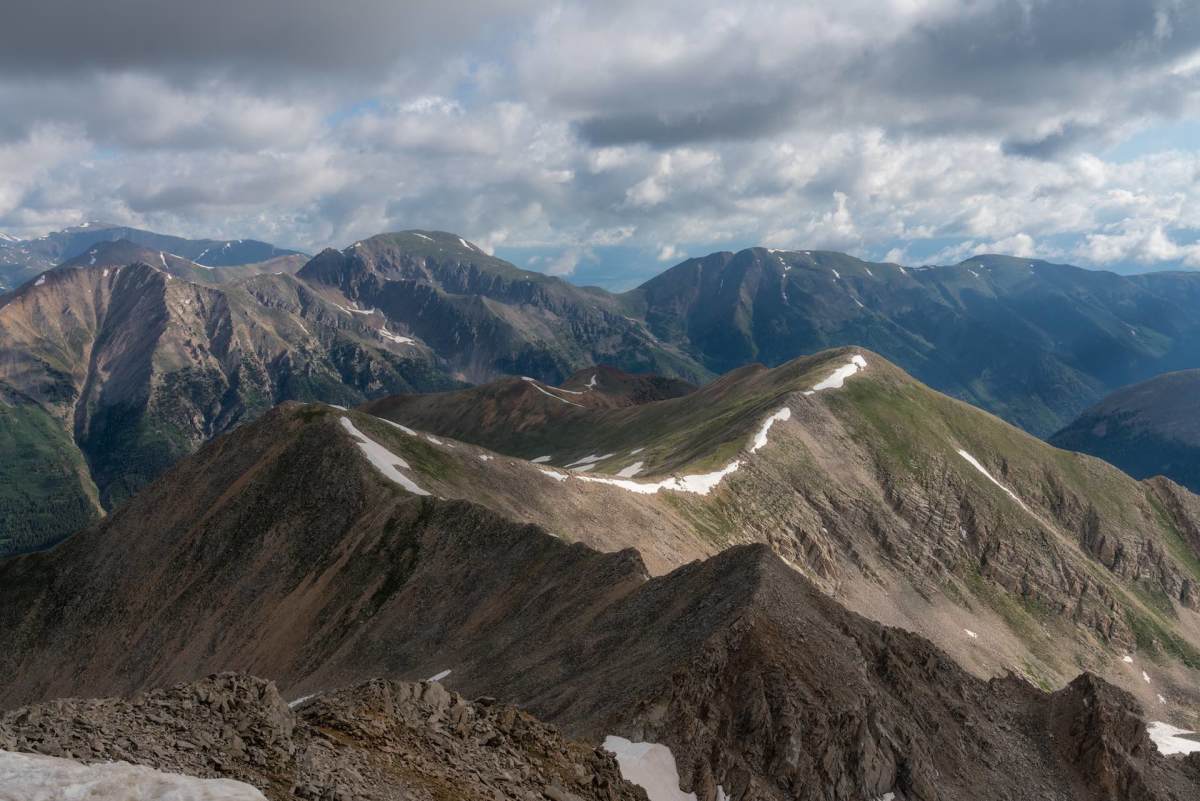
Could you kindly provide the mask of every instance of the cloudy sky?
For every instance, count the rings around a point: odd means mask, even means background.
[[[616,287],[627,286],[687,256],[751,245],[835,250],[911,264],[954,261],[977,252],[1003,252],[1123,270],[1200,266],[1200,7],[1194,0],[813,0],[806,2],[687,0],[567,2],[404,0],[41,0],[5,10],[0,47],[0,231],[27,237],[95,218],[180,234],[259,238],[312,251],[390,229],[432,228],[456,231],[524,266]]]

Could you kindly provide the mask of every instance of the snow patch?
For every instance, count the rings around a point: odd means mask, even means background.
[[[1151,678],[1147,672],[1143,671],[1142,672],[1142,677],[1145,683],[1149,683],[1151,682]]]
[[[785,406],[781,409],[766,419],[756,434],[752,445],[749,452],[753,453],[756,452],[766,445],[768,441],[768,432],[775,422],[780,422],[789,420],[791,416],[791,412],[790,408]]]
[[[568,476],[566,474],[551,470],[541,469],[539,471],[544,475],[557,481],[565,481]]]
[[[1122,657],[1122,661],[1128,664],[1132,664],[1134,660],[1131,655],[1126,655]]]
[[[115,799],[136,799],[140,801],[266,801],[261,792],[248,784],[228,779],[206,779],[158,771],[152,768],[120,762],[85,765],[74,760],[39,755],[0,751],[0,785],[3,789],[3,797],[12,801],[103,801]]]
[[[991,475],[983,465],[973,456],[964,450],[959,449],[958,454],[967,461],[981,473],[990,481],[1002,490],[1024,510],[1031,513],[1029,509],[1017,495]]]
[[[616,455],[615,453],[608,453],[610,454],[600,455],[592,454],[565,465],[566,468],[570,468],[582,465],[593,464],[610,458]]]
[[[34,283],[34,286],[41,286],[46,283],[46,279],[45,275],[40,275]]]
[[[644,446],[629,451],[629,455],[633,456],[638,454],[645,450]]]
[[[411,338],[395,334],[386,330],[386,328],[380,329],[379,330],[380,337],[387,341],[397,344],[414,344],[415,340]]]
[[[642,471],[644,465],[644,461],[638,461],[622,469],[616,473],[616,476],[620,478],[632,478]]]
[[[586,386],[590,389],[596,388],[597,384],[597,377],[594,373],[590,379]]]
[[[492,455],[486,454],[481,453],[476,455],[480,460],[485,462],[490,461],[494,458]]]
[[[827,389],[841,389],[845,380],[868,366],[865,358],[856,353],[848,363],[836,369],[831,375],[803,393],[808,396]]]
[[[317,694],[308,694],[310,695],[305,695],[288,702],[288,708],[295,709],[307,701],[313,698]]]
[[[597,466],[593,463],[591,464],[587,464],[572,468],[568,468],[575,472],[580,473],[588,472]]]
[[[964,628],[964,631],[969,638],[974,639],[978,639],[979,636],[977,632]]]
[[[841,278],[840,273],[835,269],[831,268],[831,272],[832,272],[836,279],[840,280]]]
[[[1164,722],[1152,721],[1147,725],[1147,731],[1159,752],[1165,755],[1179,755],[1200,752],[1200,739],[1190,739],[1199,735],[1173,726]]]
[[[452,673],[452,669],[447,669],[442,671],[427,679],[428,682],[437,682],[441,681],[447,677]]]
[[[536,464],[547,463],[552,459],[552,455],[543,455],[530,460],[531,462]]]
[[[396,422],[382,418],[376,418],[402,431],[410,436],[418,436],[417,432],[414,430]]]
[[[434,240],[432,238],[426,235],[419,233],[414,232],[413,235],[431,242]]]
[[[582,405],[561,397],[552,393],[540,386],[536,380],[530,377],[522,377],[522,380],[526,381],[534,388],[543,394],[555,399],[566,404],[583,408]]]
[[[398,468],[411,469],[408,463],[369,438],[356,428],[350,419],[343,416],[340,420],[341,424],[356,441],[357,445],[373,466],[387,477],[413,494],[425,496],[430,494],[402,473]]]
[[[610,735],[604,739],[603,747],[615,755],[622,777],[644,789],[650,801],[697,801],[695,793],[684,793],[680,788],[679,774],[673,754],[667,746],[647,742],[636,743],[621,737]]]

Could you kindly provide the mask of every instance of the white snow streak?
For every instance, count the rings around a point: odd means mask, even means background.
[[[557,481],[565,481],[568,476],[566,474],[551,470],[541,469],[539,471],[544,475]]]
[[[616,455],[615,453],[608,453],[610,454],[600,455],[592,454],[565,465],[566,468],[570,468],[582,465],[593,464],[610,458]]]
[[[1148,724],[1147,729],[1149,735],[1159,752],[1165,755],[1182,755],[1200,751],[1200,739],[1192,739],[1186,735],[1197,736],[1196,733],[1180,729],[1164,722],[1153,721]]]
[[[288,702],[288,706],[293,709],[298,707],[315,696],[315,694],[308,694],[310,695],[305,695]]]
[[[856,353],[847,364],[836,369],[831,375],[803,393],[808,396],[827,389],[840,389],[847,378],[855,374],[861,369],[865,369],[867,365],[865,358]]]
[[[638,461],[620,470],[616,475],[620,478],[632,478],[642,471],[644,465],[644,461]]]
[[[417,495],[428,495],[430,494],[402,473],[398,468],[411,469],[409,464],[360,432],[348,417],[342,417],[340,421],[342,425],[356,441],[357,445],[370,462],[384,475],[410,492]]]
[[[1151,678],[1147,672],[1143,671],[1142,672],[1142,677],[1145,683],[1149,683],[1151,682]]]
[[[40,275],[33,285],[36,286],[41,286],[45,284],[46,280],[45,275]]]
[[[552,455],[543,455],[530,460],[531,462],[536,464],[545,463],[549,462],[552,458]]]
[[[964,628],[964,632],[972,639],[978,639],[979,636],[978,633],[973,631],[969,629]]]
[[[427,240],[432,242],[434,240],[432,238],[426,235],[419,233],[415,233],[414,231],[414,236]]]
[[[654,743],[635,743],[623,738],[610,735],[604,739],[603,747],[615,755],[623,778],[642,787],[651,801],[697,801],[695,793],[684,793],[680,788],[679,775],[674,756],[668,747]]]
[[[137,766],[122,762],[85,765],[74,760],[38,755],[0,751],[0,786],[3,790],[3,798],[13,801],[111,801],[115,799],[135,799],[139,801],[265,801],[263,794],[249,784],[227,779],[205,779],[178,774],[161,772],[145,766]]]
[[[840,280],[841,278],[840,273],[835,269],[831,268],[831,272],[832,272],[836,279]]]
[[[1122,657],[1122,661],[1129,664],[1132,664],[1134,660],[1132,656],[1130,655],[1126,655]]]
[[[385,418],[377,418],[411,436],[418,436],[416,431],[403,425]]]
[[[539,385],[535,379],[528,377],[522,377],[522,380],[526,381],[533,387],[543,394],[555,399],[563,403],[583,408],[582,405],[561,397],[550,392]]]
[[[991,475],[981,463],[973,456],[964,450],[959,449],[958,454],[973,466],[989,480],[994,484],[1001,489],[1028,513],[1030,510],[1018,496],[1008,488]]]
[[[630,456],[636,455],[643,451],[644,451],[645,447],[640,447],[630,451],[629,454]]]
[[[753,443],[750,449],[752,453],[756,452],[766,445],[768,441],[768,432],[775,422],[780,422],[789,420],[791,416],[791,409],[785,406],[765,420],[760,429],[755,436]]]
[[[398,335],[388,331],[384,328],[379,330],[380,337],[395,344],[413,344],[415,340],[408,337]]]
[[[452,673],[452,669],[447,669],[442,671],[427,679],[428,682],[437,682],[441,681],[447,677]]]
[[[594,373],[590,379],[586,386],[590,389],[596,388],[597,384],[597,377]]]

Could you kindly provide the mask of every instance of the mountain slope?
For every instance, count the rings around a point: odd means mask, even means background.
[[[953,266],[914,268],[865,262],[842,254],[817,251],[780,251],[754,248],[734,253],[717,253],[677,265],[623,297],[659,340],[674,344],[715,372],[724,372],[756,360],[771,366],[833,346],[856,345],[873,349],[938,390],[979,405],[1038,435],[1049,435],[1111,389],[1171,369],[1200,366],[1200,321],[1195,300],[1200,291],[1200,275],[1179,273],[1124,276],[1034,260],[982,255]]]
[[[314,257],[298,274],[301,279],[364,308],[377,309],[401,330],[421,339],[455,367],[464,380],[478,382],[507,374],[559,381],[585,366],[604,363],[632,372],[654,372],[695,381],[712,375],[673,347],[657,341],[641,323],[631,317],[619,299],[601,290],[577,287],[557,278],[519,269],[486,253],[454,234],[432,231],[409,231],[372,237],[341,251],[327,250]]]
[[[1102,458],[1135,477],[1166,476],[1196,492],[1200,490],[1200,370],[1188,370],[1164,374],[1145,382],[1121,389],[1087,410],[1073,422],[1050,438],[1051,442],[1061,447],[1086,453]]]
[[[296,251],[283,249],[255,240],[193,240],[107,223],[91,221],[31,240],[20,240],[0,235],[0,292],[16,287],[40,273],[62,263],[76,258],[98,244],[124,240],[153,251],[161,251],[211,268],[257,263],[281,257],[302,255]]]
[[[214,442],[184,461],[110,518],[53,550],[0,561],[0,671],[13,678],[0,687],[0,703],[10,704],[66,695],[126,693],[231,668],[277,680],[287,697],[324,693],[375,676],[413,679],[440,673],[453,691],[517,702],[576,738],[621,746],[609,737],[667,745],[676,758],[683,787],[710,801],[720,792],[730,799],[966,799],[984,785],[994,799],[1026,799],[1032,787],[1041,799],[1183,799],[1196,790],[1195,762],[1156,756],[1133,698],[1089,676],[1052,695],[1014,678],[989,682],[973,677],[921,637],[884,627],[846,611],[763,545],[741,546],[651,579],[635,551],[602,554],[467,502],[413,494],[363,456],[366,429],[403,453],[402,475],[440,493],[452,484],[456,460],[486,463],[465,445],[437,444],[329,407],[288,405]]]
[[[1200,579],[1200,499],[1167,481],[1138,482],[1097,460],[1057,450],[985,413],[932,392],[870,352],[836,351],[775,368],[741,370],[686,396],[619,408],[583,408],[509,381],[517,411],[507,408],[508,392],[490,394],[491,414],[472,419],[452,396],[409,417],[371,405],[395,421],[322,407],[283,409],[247,432],[253,446],[220,441],[126,506],[122,519],[182,542],[218,521],[217,503],[235,482],[248,498],[240,452],[267,454],[262,470],[278,471],[282,452],[303,439],[286,458],[300,472],[295,486],[271,480],[228,527],[241,531],[276,519],[285,540],[293,527],[310,539],[350,531],[366,537],[385,523],[391,514],[378,500],[329,496],[322,475],[349,481],[375,458],[396,485],[439,498],[474,502],[507,520],[536,525],[565,539],[610,552],[634,547],[655,576],[742,543],[765,543],[827,592],[868,617],[922,633],[981,676],[1013,671],[1051,688],[1086,668],[1127,689],[1163,714],[1180,714],[1200,702],[1195,690],[1200,653],[1196,584]],[[500,454],[447,438],[466,421],[502,421],[480,433]],[[54,551],[94,548],[95,535],[82,535]],[[425,523],[441,535],[455,524],[435,515]],[[262,633],[266,645],[242,643],[248,654],[271,645],[276,634]],[[165,564],[192,557],[177,553],[160,559]],[[464,390],[469,399],[495,388]],[[161,591],[174,598],[175,579]]]
[[[1167,481],[1138,482],[1102,462],[1055,449],[981,411],[928,390],[873,353],[843,349],[774,368],[744,368],[683,397],[618,409],[590,409],[566,402],[577,398],[542,384],[540,393],[512,381],[428,399],[404,397],[374,401],[363,408],[401,425],[471,442],[533,462],[552,481],[513,511],[485,490],[471,497],[601,548],[638,546],[653,571],[744,541],[765,542],[859,612],[924,633],[964,662],[986,673],[1005,667],[1053,684],[1083,665],[1129,688],[1150,702],[1173,705],[1175,694],[1155,691],[1168,683],[1190,699],[1189,677],[1200,665],[1200,618],[1197,614],[1200,543],[1193,495]],[[648,510],[653,524],[643,529],[634,510]]]
[[[12,458],[3,459],[9,500],[0,532],[0,553],[44,546],[69,534],[103,510],[113,508],[174,461],[214,435],[261,414],[279,401],[292,398],[352,402],[396,390],[436,389],[454,385],[435,356],[419,342],[392,335],[378,320],[356,315],[327,302],[287,275],[256,275],[224,288],[175,278],[201,268],[157,252],[155,261],[115,267],[100,258],[95,265],[56,268],[0,301],[0,388],[6,402],[0,408],[0,428],[9,431]]]

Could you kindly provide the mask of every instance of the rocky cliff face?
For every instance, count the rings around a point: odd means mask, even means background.
[[[453,798],[547,798],[556,801],[646,801],[644,792],[622,779],[613,757],[597,748],[569,740],[524,712],[487,698],[471,702],[433,682],[370,681],[288,706],[270,681],[226,673],[125,699],[66,700],[16,709],[0,715],[0,748],[92,762],[118,760],[197,777],[233,778],[259,788],[270,799],[362,799],[366,801],[442,801]]]

